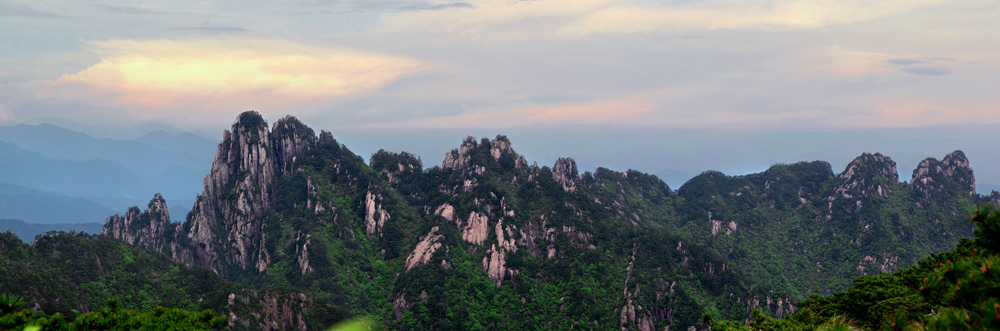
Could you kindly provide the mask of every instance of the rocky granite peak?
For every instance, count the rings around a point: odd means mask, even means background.
[[[421,158],[407,152],[396,153],[390,152],[381,149],[372,155],[369,161],[369,166],[377,172],[384,174],[391,184],[400,183],[400,179],[423,171],[423,166]]]
[[[117,214],[107,218],[101,234],[112,237],[129,244],[157,251],[165,251],[167,244],[165,234],[166,229],[171,226],[169,213],[166,202],[160,194],[156,194],[147,206],[145,211],[140,212],[139,208],[134,206],[128,209],[124,216]]]
[[[844,172],[839,175],[839,178],[843,180],[857,180],[865,178],[873,178],[879,176],[884,176],[893,181],[898,181],[898,175],[895,161],[890,158],[879,153],[872,154],[868,153],[864,153],[849,163]]]
[[[276,155],[277,167],[280,170],[282,175],[289,175],[294,171],[293,166],[297,158],[305,154],[307,150],[316,144],[317,139],[313,130],[299,121],[298,119],[292,116],[287,116],[274,123],[271,132],[272,143]]]
[[[572,158],[559,158],[556,162],[552,169],[553,179],[563,187],[567,191],[575,191],[579,177],[577,165]]]
[[[522,156],[517,154],[511,146],[510,140],[505,135],[498,135],[493,141],[486,138],[477,143],[476,138],[472,136],[467,136],[460,147],[447,152],[441,167],[456,170],[464,169],[471,165],[472,159],[472,155],[480,151],[487,153],[494,162],[502,162],[509,155],[513,157],[513,164],[515,168],[527,168],[527,160]],[[477,172],[481,173],[484,164],[476,164],[477,168]]]
[[[230,130],[225,130],[210,172],[204,179],[204,191],[198,197],[185,222],[177,225],[177,231],[165,236],[165,228],[170,225],[165,203],[160,195],[153,199],[146,213],[138,213],[138,207],[122,216],[117,215],[107,219],[104,232],[123,241],[170,254],[174,260],[190,265],[198,265],[210,268],[221,274],[234,265],[242,269],[254,268],[261,272],[268,267],[272,255],[264,246],[263,222],[274,200],[273,186],[277,177],[290,176],[296,172],[295,163],[319,142],[335,142],[330,132],[322,131],[318,140],[313,130],[294,117],[287,116],[275,122],[269,131],[267,122],[257,111],[246,111],[239,115]],[[146,218],[157,220],[149,224]],[[155,237],[160,240],[145,239]]]
[[[872,154],[864,153],[849,163],[844,172],[837,176],[839,183],[834,189],[833,195],[827,198],[828,202],[827,210],[831,210],[835,200],[840,199],[846,199],[851,203],[847,210],[856,212],[865,206],[863,199],[871,196],[888,197],[893,191],[893,187],[898,184],[898,174],[895,161],[890,158],[879,153]]]
[[[241,114],[230,130],[226,130],[217,151],[210,175],[206,175],[204,192],[199,196],[183,228],[190,230],[186,234],[192,245],[187,249],[182,249],[174,252],[174,259],[190,264],[202,265],[218,271],[224,270],[227,264],[235,264],[245,269],[257,261],[266,260],[267,252],[263,252],[261,233],[263,218],[271,203],[270,187],[276,174],[277,156],[266,122],[260,114],[254,111],[248,111]],[[283,145],[283,156],[293,159],[302,137],[295,133],[297,120],[287,118],[274,126],[280,130],[279,143]],[[228,242],[221,246],[221,238],[216,238],[216,233],[226,233]],[[257,263],[258,269],[262,271],[266,263]]]
[[[442,164],[442,168],[448,168],[454,170],[459,170],[465,167],[469,163],[471,152],[478,147],[475,137],[471,136],[467,136],[460,147],[452,150],[446,153],[445,158]]]
[[[918,207],[924,207],[938,199],[943,198],[942,193],[952,191],[959,191],[970,196],[976,196],[974,173],[963,151],[953,151],[940,161],[933,158],[928,158],[920,162],[913,172],[910,187],[918,201],[916,203]]]

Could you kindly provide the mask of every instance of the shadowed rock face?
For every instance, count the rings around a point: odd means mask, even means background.
[[[273,130],[268,130],[266,121],[256,111],[248,111],[241,114],[229,130],[224,131],[223,139],[218,148],[210,173],[204,178],[204,191],[198,197],[192,210],[183,223],[178,225],[174,237],[164,239],[164,228],[169,225],[169,215],[159,196],[150,203],[149,213],[156,222],[138,224],[135,220],[141,219],[138,209],[130,210],[125,217],[114,216],[106,221],[104,233],[124,241],[166,253],[176,260],[189,265],[206,266],[221,274],[232,264],[244,269],[255,268],[260,272],[268,267],[271,253],[264,248],[262,228],[264,218],[274,199],[271,187],[276,176],[293,174],[292,164],[318,142],[313,130],[289,115],[274,123]],[[333,140],[328,132],[323,132],[328,139]]]
[[[182,247],[173,253],[175,260],[208,267],[219,272],[230,262],[244,268],[252,264],[252,260],[266,257],[268,253],[253,248],[261,246],[261,227],[264,215],[269,208],[272,198],[269,193],[276,167],[279,167],[266,121],[258,113],[250,111],[240,115],[230,131],[225,131],[210,172],[205,178],[205,191],[198,198],[184,226],[185,233],[177,233],[187,237],[192,245],[188,247]],[[226,233],[228,241],[225,246],[215,247],[222,243],[215,233]],[[286,158],[292,157],[286,153]]]
[[[273,148],[276,155],[275,160],[283,176],[289,176],[294,170],[292,168],[297,156],[304,155],[307,149],[315,145],[317,140],[313,130],[302,123],[294,117],[287,116],[274,123],[271,131]]]
[[[171,226],[169,212],[165,201],[160,194],[156,194],[145,211],[141,212],[138,207],[130,207],[123,217],[117,214],[106,219],[101,235],[110,236],[129,244],[157,251],[165,251],[167,247],[167,239],[164,231]]]

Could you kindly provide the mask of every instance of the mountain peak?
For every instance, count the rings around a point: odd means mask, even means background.
[[[527,166],[527,163],[523,156],[517,154],[511,146],[510,140],[505,135],[497,135],[494,141],[484,137],[478,144],[474,136],[467,136],[460,147],[447,152],[441,167],[459,171],[472,163],[474,163],[471,156],[481,150],[489,155],[494,161],[499,162],[503,159],[505,155],[513,155],[514,163],[515,167]]]
[[[968,159],[962,151],[956,150],[939,161],[934,158],[928,158],[920,162],[913,172],[910,187],[918,199],[917,206],[924,207],[936,200],[943,198],[944,191],[958,191],[971,196],[975,196],[975,178]]]
[[[277,166],[284,175],[291,175],[293,165],[298,156],[303,155],[308,148],[316,144],[317,139],[313,130],[294,117],[289,115],[273,123],[271,134],[272,143],[276,157]]]
[[[865,177],[873,178],[879,176],[884,176],[893,181],[898,182],[898,175],[895,161],[890,158],[879,153],[864,153],[852,161],[838,177],[843,180],[850,180]]]
[[[559,158],[556,162],[552,169],[553,179],[563,187],[567,191],[575,191],[577,183],[579,179],[577,164],[575,162],[572,158]]]

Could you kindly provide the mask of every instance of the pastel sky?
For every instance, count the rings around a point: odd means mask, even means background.
[[[465,135],[510,135],[516,149],[546,165],[559,156],[575,156],[584,167],[634,168],[650,172],[671,169],[692,174],[713,168],[735,174],[762,170],[772,163],[819,159],[831,161],[837,173],[860,152],[882,152],[899,160],[902,180],[923,157],[940,157],[954,149],[966,150],[982,183],[1000,184],[1000,149],[994,133],[1000,126],[1000,2],[988,0],[456,0],[165,1],[161,2],[101,1],[0,0],[0,125],[57,117],[80,123],[130,125],[153,121],[218,134],[243,110],[256,109],[271,121],[291,113],[314,128],[328,130],[363,156],[381,148],[417,152],[429,164],[438,163],[446,150],[456,147]],[[971,125],[988,133],[969,134]]]

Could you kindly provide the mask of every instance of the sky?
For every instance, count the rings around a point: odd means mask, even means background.
[[[328,130],[363,157],[381,148],[420,154],[426,166],[438,164],[447,150],[457,147],[466,135],[485,137],[507,134],[517,151],[542,165],[551,165],[557,157],[574,157],[585,170],[599,166],[690,175],[712,169],[735,175],[761,171],[772,164],[821,159],[831,162],[836,173],[861,152],[881,152],[897,160],[904,181],[920,160],[960,149],[968,154],[982,187],[1000,187],[1000,130],[1000,19],[1000,4],[994,0],[497,0],[442,1],[388,0],[239,1],[0,1],[0,125],[57,118],[81,123],[130,126],[153,122],[220,135],[242,110],[255,109],[271,122],[290,113],[315,129]]]

